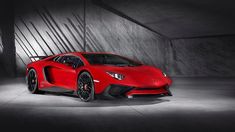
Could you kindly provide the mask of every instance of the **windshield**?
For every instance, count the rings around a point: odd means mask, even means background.
[[[140,66],[141,64],[139,63],[128,59],[117,55],[109,54],[82,54],[87,60],[91,65],[96,65],[94,64],[103,65],[107,65],[124,66]]]

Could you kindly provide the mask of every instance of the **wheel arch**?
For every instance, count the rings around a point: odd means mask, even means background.
[[[94,84],[93,77],[93,76],[91,72],[87,69],[83,69],[78,73],[77,77],[76,81],[77,79],[76,88],[78,88],[78,80],[80,75],[84,72],[88,72],[90,75],[92,79],[92,80]],[[95,83],[94,85],[94,91],[95,89]]]
[[[27,83],[28,72],[32,69],[36,72],[37,75],[37,72],[35,68],[31,66],[32,67],[28,67],[26,70],[26,76],[25,77]]]
[[[38,89],[42,88],[40,86],[41,82],[43,79],[43,77],[44,79],[43,74],[41,70],[40,71],[41,67],[39,67],[36,65],[31,65],[27,67],[26,72],[26,78],[28,74],[28,73],[31,69],[35,69],[33,70],[35,71],[37,75],[38,85]]]
[[[28,67],[27,66],[26,72],[26,76],[30,70],[33,69],[35,70],[36,69],[32,66]]]
[[[81,73],[86,72],[87,72],[92,76],[91,72],[87,69],[83,69],[78,73],[78,77],[79,77]]]

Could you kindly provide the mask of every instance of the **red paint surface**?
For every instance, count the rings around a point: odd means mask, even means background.
[[[127,95],[142,94],[160,94],[168,92],[162,86],[171,85],[172,82],[170,78],[163,76],[162,71],[156,67],[144,65],[133,67],[120,67],[116,66],[98,65],[90,65],[88,62],[81,54],[84,54],[84,52],[73,52],[74,53],[59,54],[62,55],[73,55],[78,56],[81,58],[85,65],[75,69],[71,67],[52,60],[57,55],[49,57],[45,59],[34,62],[27,65],[27,69],[33,68],[36,70],[38,77],[38,88],[41,89],[48,88],[54,86],[62,87],[66,89],[77,90],[77,81],[79,74],[83,71],[88,71],[91,75],[93,80],[97,80],[100,82],[94,82],[95,86],[95,93],[97,94],[102,93],[110,84],[123,85],[138,88],[159,88],[156,90],[132,90],[127,93]],[[122,80],[118,80],[112,77],[105,72],[108,71],[119,73],[126,77]],[[49,76],[50,78],[50,82],[46,81],[43,71],[44,67],[48,67]],[[101,54],[99,53],[92,53],[93,54]],[[87,54],[91,54],[91,53],[85,52]]]

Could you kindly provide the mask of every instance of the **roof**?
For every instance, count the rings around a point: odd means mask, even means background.
[[[77,54],[114,54],[110,52],[67,52],[69,53],[64,53],[60,55],[67,54],[72,54],[76,55]]]

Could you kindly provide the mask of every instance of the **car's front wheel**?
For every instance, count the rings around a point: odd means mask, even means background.
[[[91,101],[94,100],[94,83],[92,77],[88,72],[85,71],[81,73],[78,78],[78,88],[77,93],[81,100],[85,102]]]

